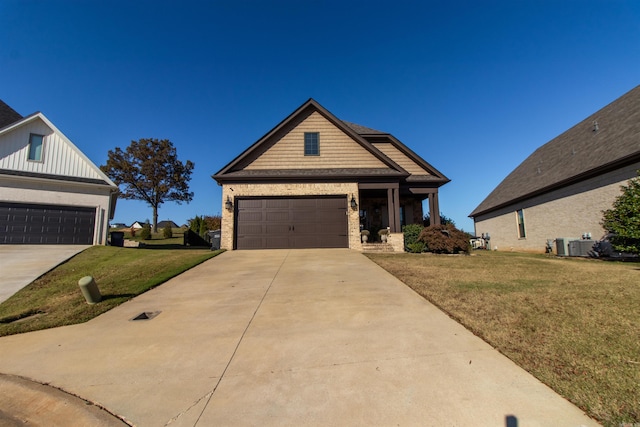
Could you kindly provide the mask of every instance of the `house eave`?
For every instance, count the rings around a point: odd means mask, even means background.
[[[98,186],[111,189],[118,192],[118,187],[103,180],[99,179],[86,178],[60,175],[37,173],[22,171],[4,169],[0,169],[0,177],[30,180],[51,182],[51,181],[82,185]]]
[[[551,192],[587,179],[592,178],[617,169],[640,161],[640,152],[638,152],[593,169],[558,182],[548,186],[496,205],[479,211],[475,210],[468,216],[474,219],[477,217],[499,210],[511,205],[519,203],[525,200]]]

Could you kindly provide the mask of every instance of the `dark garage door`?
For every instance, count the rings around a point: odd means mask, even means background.
[[[339,197],[240,199],[236,200],[236,238],[235,245],[236,249],[273,249],[296,248],[348,248],[348,231],[347,200],[345,196]]]
[[[89,208],[66,206],[24,204],[0,202],[0,244],[84,244],[89,245],[93,244],[95,216],[95,209]]]

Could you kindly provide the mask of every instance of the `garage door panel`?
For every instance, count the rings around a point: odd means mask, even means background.
[[[78,207],[27,204],[0,202],[0,230],[5,230],[0,235],[0,244],[92,244],[93,240],[95,220],[95,209]]]
[[[237,199],[236,204],[236,228],[235,245],[237,249],[313,248],[318,247],[348,247],[347,229],[348,225],[347,208],[347,201],[345,196],[337,197],[272,198],[256,199]]]
[[[269,209],[288,209],[290,204],[288,199],[265,199],[262,205],[266,208]]]
[[[286,236],[290,231],[291,231],[289,226],[285,224],[271,224],[267,223],[265,226],[265,231],[267,235],[273,235],[282,234]]]
[[[290,215],[289,211],[280,211],[282,210],[274,211],[268,211],[270,210],[266,211],[266,221],[269,222],[280,222],[289,221]]]

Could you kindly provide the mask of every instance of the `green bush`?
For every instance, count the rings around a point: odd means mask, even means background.
[[[140,236],[142,240],[150,240],[151,238],[151,227],[148,223],[144,225],[140,232]]]
[[[419,235],[418,240],[425,243],[427,251],[435,253],[442,253],[451,254],[470,251],[470,245],[467,233],[459,230],[451,224],[431,226],[424,229]]]
[[[421,253],[425,250],[426,246],[425,243],[421,242],[415,242],[407,245],[406,246],[406,247],[410,253]]]
[[[173,237],[173,233],[172,228],[170,223],[167,223],[163,228],[163,237],[166,239],[172,238]]]
[[[411,248],[410,244],[411,245],[416,243],[421,232],[425,228],[420,224],[407,224],[402,229],[404,236],[405,247]],[[414,252],[413,249],[409,251]]]

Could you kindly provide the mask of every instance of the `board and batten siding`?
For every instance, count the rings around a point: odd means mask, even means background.
[[[97,179],[104,179],[78,151],[59,134],[50,128],[40,119],[36,119],[0,136],[0,169],[4,169],[37,173],[58,175]],[[29,161],[28,158],[30,134],[44,135],[42,161]]]
[[[373,143],[374,147],[381,151],[384,154],[408,172],[413,175],[432,175],[402,152],[391,143]]]
[[[258,158],[244,168],[248,170],[281,169],[349,168],[385,168],[389,167],[316,111],[278,141]],[[319,132],[319,156],[304,156],[304,132]]]

